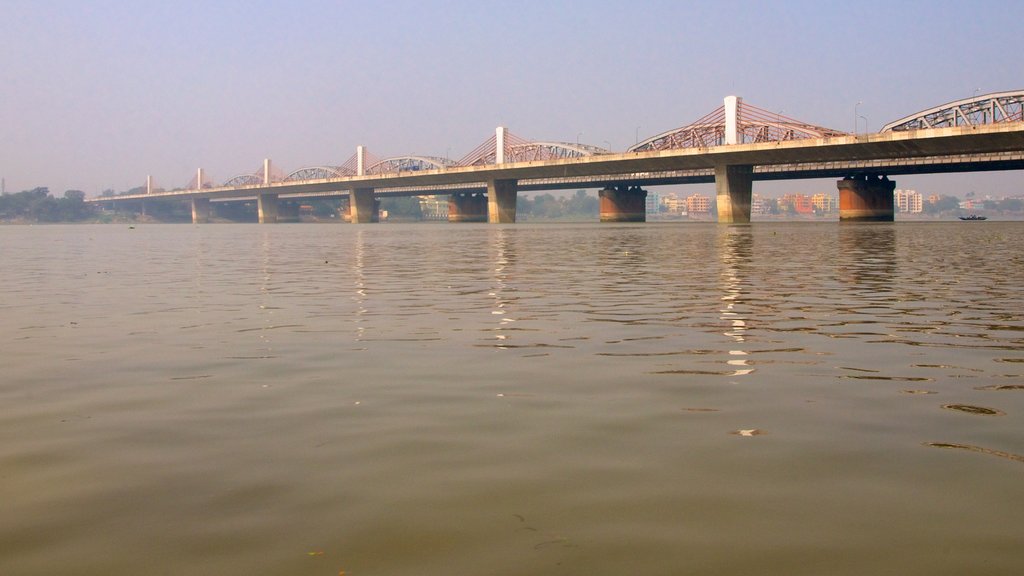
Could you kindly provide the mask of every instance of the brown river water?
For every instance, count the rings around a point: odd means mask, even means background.
[[[752,224],[274,225],[0,226],[0,575],[620,575],[1024,574],[1024,222],[841,224],[833,222]]]

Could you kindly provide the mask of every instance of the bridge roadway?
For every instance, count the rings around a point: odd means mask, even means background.
[[[258,199],[261,222],[276,222],[278,198],[294,198],[349,195],[353,223],[376,221],[376,196],[440,194],[478,195],[478,202],[460,205],[452,199],[453,221],[515,222],[515,194],[521,190],[605,187],[601,192],[602,221],[643,221],[644,185],[715,182],[719,222],[749,222],[753,181],[810,178],[839,177],[841,220],[892,220],[893,213],[890,175],[1024,169],[1024,121],[988,125],[935,128],[812,139],[724,145],[709,147],[605,154],[574,158],[459,167],[302,181],[129,195],[91,199],[94,203],[133,199],[192,199],[194,221],[201,222],[208,220],[210,199]]]

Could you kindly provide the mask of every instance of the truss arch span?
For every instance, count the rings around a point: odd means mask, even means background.
[[[880,132],[893,132],[922,129],[973,126],[1024,121],[1024,90],[988,94],[955,101],[918,112],[885,125]]]
[[[513,162],[538,161],[572,158],[577,158],[610,153],[608,150],[592,145],[576,143],[554,142],[530,142],[518,144],[510,147],[506,155],[506,162]]]
[[[429,156],[401,156],[382,160],[370,166],[366,170],[366,174],[374,175],[427,170],[442,169],[457,165],[454,161],[444,158]]]
[[[342,167],[330,166],[315,166],[309,167],[301,168],[287,175],[284,179],[285,182],[291,182],[340,178],[355,175],[353,172]]]
[[[806,139],[820,139],[845,136],[844,132],[816,125],[785,116],[781,113],[762,109],[736,98],[736,103],[733,142],[739,144],[788,141]],[[626,152],[642,152],[686,148],[702,148],[726,145],[730,140],[730,125],[726,106],[722,106],[689,125],[659,134],[630,147]]]
[[[263,174],[244,174],[235,176],[224,182],[223,187],[236,187],[242,186],[263,185]]]

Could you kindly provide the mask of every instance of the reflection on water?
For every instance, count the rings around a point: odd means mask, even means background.
[[[992,222],[980,227],[954,224],[556,225],[195,226],[1,227],[5,376],[0,382],[0,574],[558,574],[680,573],[763,574],[1007,574],[1019,572],[1024,400],[1024,225]]]
[[[749,226],[726,226],[719,229],[719,237],[722,271],[720,275],[723,295],[721,299],[724,305],[721,311],[721,319],[729,323],[729,328],[724,334],[735,341],[737,345],[745,342],[744,335],[747,329],[747,318],[736,308],[744,306],[742,289],[752,256],[752,237]],[[731,375],[738,376],[748,375],[754,372],[754,368],[746,368],[751,362],[744,357],[749,353],[742,349],[731,349],[727,352],[732,356],[741,357],[728,360],[727,364],[744,368],[737,368]]]

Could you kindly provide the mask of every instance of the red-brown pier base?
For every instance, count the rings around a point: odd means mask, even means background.
[[[895,182],[890,180],[886,176],[870,175],[861,175],[854,177],[847,177],[836,182],[839,194],[840,221],[894,221],[894,196]]]
[[[646,201],[647,191],[637,186],[626,187],[620,186],[615,188],[607,187],[599,191],[600,205],[600,222],[646,222]]]
[[[480,193],[456,192],[449,195],[448,210],[448,220],[453,223],[472,222],[488,222],[488,208],[486,195]]]

